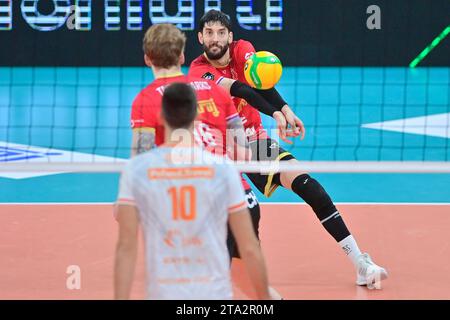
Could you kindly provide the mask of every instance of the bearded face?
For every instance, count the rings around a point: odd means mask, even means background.
[[[207,56],[209,60],[217,60],[222,58],[225,54],[229,48],[229,44],[228,43],[222,44],[221,44],[217,42],[210,44],[209,46],[204,43],[203,45],[203,49]]]
[[[226,53],[232,40],[232,33],[228,29],[218,22],[213,22],[206,24],[203,30],[199,35],[199,39],[205,53],[210,60],[217,60],[222,58]]]

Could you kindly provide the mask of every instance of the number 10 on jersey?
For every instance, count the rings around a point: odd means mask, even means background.
[[[179,187],[172,187],[167,190],[171,198],[172,202],[172,216],[173,220],[180,220],[191,221],[196,218],[196,190],[194,186],[190,185],[187,185]]]

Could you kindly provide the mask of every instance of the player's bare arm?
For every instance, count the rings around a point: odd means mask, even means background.
[[[260,112],[270,116],[275,120],[278,134],[282,140],[290,144],[293,142],[286,138],[288,134],[287,128],[288,124],[286,116],[281,111],[275,108],[269,103],[251,87],[243,83],[236,80],[223,77],[218,84],[230,93],[230,95],[244,99],[251,105],[257,109]]]
[[[278,92],[274,86],[273,88],[265,90],[255,89],[261,96],[278,110],[282,112],[286,119],[286,121],[290,128],[287,132],[287,136],[294,137],[300,136],[303,141],[306,131],[303,123],[300,119],[292,110],[287,103],[281,96]]]
[[[119,224],[119,235],[116,247],[114,277],[114,298],[120,300],[129,299],[133,280],[137,254],[138,240],[138,227],[139,223],[136,206],[118,204],[116,210],[116,218]]]
[[[269,300],[270,298],[267,273],[264,258],[260,246],[253,229],[249,212],[247,208],[233,213],[229,215],[229,221],[230,227],[236,240],[241,257],[246,266],[248,274],[256,292],[258,299]]]
[[[133,129],[132,140],[132,157],[151,150],[156,146],[155,139],[155,133],[154,129],[150,128],[137,128]]]

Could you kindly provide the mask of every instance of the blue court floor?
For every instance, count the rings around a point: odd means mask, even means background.
[[[296,140],[293,145],[281,144],[301,160],[325,160],[430,161],[450,161],[450,68],[285,68],[281,82],[277,87],[285,99],[302,119],[307,129],[305,141]],[[86,153],[118,158],[128,158],[131,138],[129,122],[131,104],[136,94],[152,80],[151,70],[142,68],[0,68],[0,162],[11,161],[11,153],[1,149],[1,143],[9,142],[28,146]],[[315,174],[337,202],[450,202],[450,174]],[[20,179],[0,178],[0,202],[111,202],[116,198],[118,174],[59,174]],[[268,200],[261,195],[259,200],[281,202],[298,201],[297,197],[281,190]],[[273,121],[263,115],[263,121],[267,128],[273,127]]]

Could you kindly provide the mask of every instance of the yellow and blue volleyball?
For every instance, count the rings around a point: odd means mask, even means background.
[[[264,90],[272,88],[277,84],[280,79],[282,75],[282,64],[279,58],[274,54],[270,52],[266,51],[259,51],[252,55],[247,61],[244,68],[244,74],[247,81],[250,85],[255,88]]]

